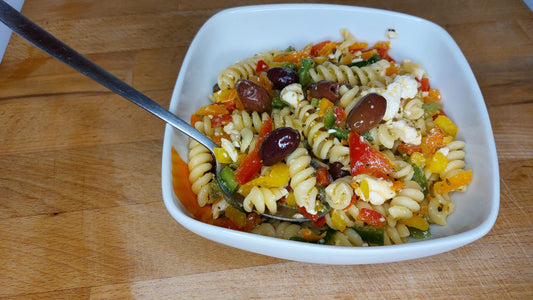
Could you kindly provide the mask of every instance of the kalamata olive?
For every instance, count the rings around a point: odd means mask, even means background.
[[[300,133],[296,130],[292,128],[288,127],[281,127],[274,130],[268,135],[266,137],[262,143],[258,154],[262,161],[263,165],[270,166],[280,161],[289,155],[295,150],[296,150],[300,143]]]
[[[282,90],[286,86],[293,83],[299,83],[299,77],[296,71],[290,68],[286,67],[274,67],[267,70],[267,77],[273,84],[274,89]]]
[[[376,93],[372,93],[365,95],[349,113],[346,119],[346,126],[353,132],[360,134],[366,132],[379,124],[385,114],[387,106],[387,102],[384,97]]]
[[[333,179],[334,180],[344,177],[351,175],[349,174],[351,173],[347,170],[343,169],[343,164],[339,162],[333,162],[329,167],[329,172]]]
[[[312,84],[307,88],[308,96],[311,98],[316,98],[320,99],[325,98],[333,102],[337,101],[340,97],[339,90],[339,83],[332,81],[323,80]]]
[[[251,113],[251,112],[256,111],[260,113],[265,112],[270,112],[272,107],[270,97],[268,93],[262,86],[255,82],[250,80],[245,79],[237,81],[236,87],[237,93],[246,110]]]

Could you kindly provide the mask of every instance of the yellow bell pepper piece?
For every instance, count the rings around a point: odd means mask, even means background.
[[[440,152],[436,152],[432,157],[428,164],[428,169],[433,173],[443,173],[446,168],[448,163],[448,159],[447,158],[444,154]]]
[[[369,199],[369,185],[367,181],[368,180],[362,180],[360,184],[360,188],[363,194],[365,200]]]
[[[411,162],[412,162],[418,166],[420,167],[426,163],[426,160],[423,154],[419,152],[413,152],[413,154],[411,156]]]
[[[320,117],[324,117],[325,113],[326,113],[327,109],[334,106],[334,104],[326,98],[322,98],[319,103],[318,106],[318,111],[317,113]]]
[[[290,176],[289,168],[286,164],[282,162],[278,162],[272,166],[269,173],[263,176],[261,176],[250,181],[245,184],[240,186],[239,191],[242,195],[248,195],[251,190],[254,186],[259,186],[272,188],[273,187],[282,187],[286,186],[289,180]]]
[[[232,163],[232,159],[224,148],[215,148],[214,150],[216,158],[217,161],[225,164]]]
[[[347,222],[346,222],[341,214],[336,210],[334,210],[331,214],[331,222],[334,228],[332,228],[340,231],[343,233],[347,226]]]
[[[429,224],[423,217],[416,215],[406,220],[401,221],[401,223],[405,224],[407,226],[415,228],[420,230],[425,231],[429,229]]]
[[[458,131],[458,128],[447,116],[443,115],[439,115],[433,122],[442,130],[447,134],[453,137],[455,137]]]
[[[296,201],[295,198],[294,193],[291,191],[286,197],[285,203],[289,206],[293,207],[297,207]]]
[[[437,193],[442,194],[457,189],[470,183],[472,179],[472,170],[466,170],[449,177],[442,181],[436,182],[434,185],[434,189]]]

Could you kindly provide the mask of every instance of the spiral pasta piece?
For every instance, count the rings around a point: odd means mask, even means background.
[[[303,129],[299,120],[294,118],[292,111],[290,107],[285,107],[282,109],[273,109],[271,116],[272,121],[273,125],[273,129],[279,128],[282,127],[290,127],[295,129],[302,130]]]
[[[189,160],[188,164],[189,174],[189,181],[191,182],[193,191],[197,196],[199,205],[202,206],[212,202],[209,195],[209,182],[214,178],[214,174],[211,171],[213,158],[208,149],[194,140],[191,140],[189,146]]]
[[[359,209],[356,205],[352,205],[347,209],[332,209],[329,213],[325,215],[326,220],[326,224],[331,228],[340,232],[344,232],[348,228],[358,225],[362,225],[364,224],[356,219],[359,214]]]
[[[215,132],[215,130],[211,125],[211,119],[207,116],[203,116],[201,121],[197,121],[194,125],[195,128],[206,135],[211,137],[214,136]]]
[[[277,201],[288,194],[288,191],[283,187],[271,188],[263,187],[259,187],[255,186],[245,198],[243,202],[243,207],[247,212],[251,212],[255,208],[258,213],[262,214],[266,212],[265,207],[270,214],[277,214]]]
[[[240,131],[245,128],[252,130],[252,132],[257,133],[259,132],[263,121],[269,117],[268,113],[259,114],[259,113],[255,111],[250,114],[245,110],[240,111],[235,109],[232,114],[232,120],[233,126],[235,130]]]
[[[368,66],[362,67],[342,65],[337,65],[327,61],[314,68],[309,71],[312,82],[317,82],[323,80],[335,81],[339,83],[346,84],[353,86],[360,85],[360,86],[377,87],[383,87],[387,84],[392,81],[390,77],[386,75],[386,70],[391,64],[386,60],[381,60]]]
[[[393,164],[394,166],[394,172],[390,174],[391,177],[397,179],[401,180],[402,182],[406,182],[411,180],[414,174],[414,170],[412,165],[404,160],[394,155],[391,150],[387,150],[382,152]]]
[[[453,212],[455,208],[455,204],[453,202],[450,198],[448,193],[441,194],[433,193],[429,200],[428,207],[428,216],[431,222],[443,226],[447,224],[447,217]]]
[[[406,220],[412,217],[414,212],[418,212],[420,209],[420,203],[425,197],[420,187],[416,182],[412,181],[408,181],[403,189],[391,200],[390,205],[388,209],[388,213],[387,222],[392,226],[396,225],[396,221],[401,220]]]
[[[397,224],[394,226],[387,224],[385,228],[385,232],[384,243],[385,245],[398,244],[402,244],[406,242],[410,234],[409,230],[406,225],[402,224]]]
[[[448,162],[446,168],[440,175],[442,179],[448,178],[464,170],[465,165],[464,158],[466,153],[462,150],[465,146],[465,142],[456,140],[449,143],[446,147],[448,150],[447,156]]]
[[[289,166],[289,171],[291,179],[290,181],[290,185],[294,192],[295,200],[298,206],[302,206],[311,214],[316,214],[316,198],[318,194],[318,191],[316,187],[316,178],[314,175],[315,170],[310,166],[311,158],[305,148],[299,147],[286,158],[287,165]]]
[[[347,208],[350,204],[352,199],[353,193],[354,195],[353,189],[350,185],[351,177],[344,177],[336,180],[331,183],[325,188],[325,192],[327,196],[326,200],[330,207],[337,209],[342,209]]]
[[[303,127],[303,135],[306,137],[314,155],[323,160],[329,159],[332,162],[338,161],[346,164],[349,160],[349,148],[340,144],[338,140],[329,134],[320,118],[318,114],[314,112],[314,107],[307,101],[302,101],[299,107],[296,108],[294,113]]]
[[[250,58],[247,58],[242,61],[238,61],[225,69],[219,73],[217,80],[218,85],[221,90],[233,88],[239,79],[247,79],[252,76],[256,74],[255,70],[258,62],[262,60],[269,65],[272,63],[274,58],[280,51],[276,50],[272,50],[272,51],[260,53]]]
[[[377,146],[375,147],[383,146],[388,149],[392,149],[394,147],[395,143],[399,138],[399,135],[397,131],[393,130],[392,126],[388,123],[384,123],[377,126],[369,130],[369,133],[372,138],[372,145]]]
[[[365,244],[363,240],[359,234],[358,235],[357,231],[352,228],[348,228],[343,232],[336,232],[335,234],[329,243],[330,244],[338,246],[362,246]]]
[[[423,103],[422,99],[416,98],[412,98],[414,99],[404,101],[403,108],[402,106],[402,111],[403,117],[409,120],[415,120],[419,119],[424,116],[424,111],[422,107]]]
[[[298,224],[285,221],[282,222],[278,221],[271,222],[266,222],[262,223],[255,227],[252,231],[253,233],[271,237],[274,237],[284,239],[289,239],[295,237],[301,237],[301,231],[302,227]]]

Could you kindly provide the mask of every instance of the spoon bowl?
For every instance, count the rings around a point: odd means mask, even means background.
[[[114,92],[136,104],[161,119],[207,148],[213,157],[215,163],[216,177],[219,184],[226,195],[227,200],[242,208],[244,197],[237,193],[231,193],[224,188],[219,175],[226,165],[221,163],[216,158],[214,149],[220,147],[208,137],[186,122],[148,97],[82,55],[31,21],[4,1],[0,0],[0,21],[16,33],[45,52]],[[302,216],[299,209],[279,204],[276,214],[263,213],[262,215],[270,218],[298,222],[309,221],[309,219]]]

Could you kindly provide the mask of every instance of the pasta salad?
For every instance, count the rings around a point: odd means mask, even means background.
[[[243,208],[233,206],[227,201],[215,177],[213,158],[207,149],[194,140],[190,141],[187,166],[190,186],[194,195],[194,205],[204,209],[203,220],[217,225],[274,237],[314,243],[347,246],[387,245],[404,243],[411,239],[423,239],[431,236],[429,224],[446,225],[447,217],[455,210],[450,195],[456,191],[465,192],[472,177],[472,170],[465,170],[465,141],[456,140],[458,128],[444,111],[439,90],[431,87],[429,78],[422,66],[408,59],[398,62],[389,56],[390,41],[381,41],[372,45],[359,41],[347,30],[342,29],[343,41],[324,41],[297,49],[274,50],[258,54],[229,66],[219,74],[210,98],[213,103],[199,109],[191,118],[191,124],[218,144],[216,159],[229,165],[221,174],[223,186],[244,196]],[[302,216],[312,221],[294,222],[274,220],[261,215],[265,213],[275,214],[279,205],[297,207]]]

